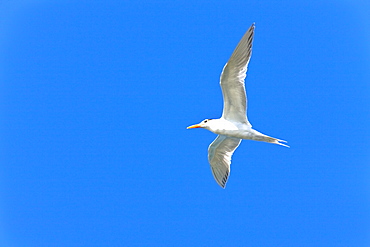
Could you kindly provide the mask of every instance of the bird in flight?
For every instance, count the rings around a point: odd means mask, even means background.
[[[214,141],[210,145],[208,149],[208,158],[214,178],[221,187],[225,188],[230,172],[231,156],[239,145],[242,139],[261,141],[289,147],[286,143],[286,141],[271,137],[254,130],[247,118],[246,113],[247,100],[244,81],[246,77],[247,68],[251,57],[253,40],[255,27],[254,22],[242,38],[232,54],[229,60],[224,67],[220,79],[220,83],[222,91],[224,103],[223,112],[221,118],[217,119],[206,119],[198,124],[187,127],[187,129],[198,128],[204,128],[218,135]]]

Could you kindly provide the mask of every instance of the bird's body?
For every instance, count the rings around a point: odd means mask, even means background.
[[[250,126],[246,124],[235,122],[221,118],[219,119],[207,119],[207,124],[204,128],[216,134],[241,139],[261,141],[287,146],[287,145],[279,142],[285,142],[285,141],[275,138],[270,137],[255,130]]]
[[[221,74],[220,83],[223,92],[224,106],[222,117],[219,119],[207,119],[198,124],[192,125],[187,128],[204,128],[218,135],[216,139],[211,143],[208,149],[208,158],[214,178],[219,185],[224,189],[230,172],[231,156],[240,143],[242,139],[261,141],[289,147],[282,143],[287,141],[267,136],[253,129],[246,115],[246,109],[247,101],[244,81],[246,74],[249,61],[251,56],[254,31],[255,26],[252,24],[239,43],[228,61],[224,67]]]

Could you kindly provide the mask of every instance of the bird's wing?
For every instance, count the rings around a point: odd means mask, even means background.
[[[224,189],[227,181],[230,171],[231,157],[236,148],[240,145],[241,139],[229,137],[223,135],[219,135],[210,145],[208,149],[208,159],[210,164],[213,175],[217,183]]]
[[[244,81],[246,77],[247,68],[251,57],[252,51],[252,44],[254,33],[255,26],[253,23],[251,26],[242,38],[232,54],[229,60],[224,67],[221,75],[220,82],[222,90],[224,102],[224,107],[222,117],[227,120],[240,122],[251,126],[246,116],[246,94]]]

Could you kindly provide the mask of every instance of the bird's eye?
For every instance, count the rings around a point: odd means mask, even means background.
[[[207,123],[208,121],[208,119],[207,119],[203,121],[205,122],[203,123]]]

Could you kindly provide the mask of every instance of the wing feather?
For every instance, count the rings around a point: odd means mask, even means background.
[[[218,135],[216,139],[211,143],[208,149],[208,159],[211,166],[212,173],[217,183],[224,189],[229,176],[230,170],[231,158],[233,153],[240,143],[241,139],[229,137],[222,135]]]
[[[254,22],[244,35],[235,49],[226,65],[225,65],[221,74],[220,83],[222,90],[224,102],[224,107],[222,117],[228,120],[240,122],[251,126],[246,116],[246,112],[247,102],[245,86],[244,79],[245,81],[248,65],[251,57],[252,51],[252,45],[254,34],[255,24],[254,26]]]

